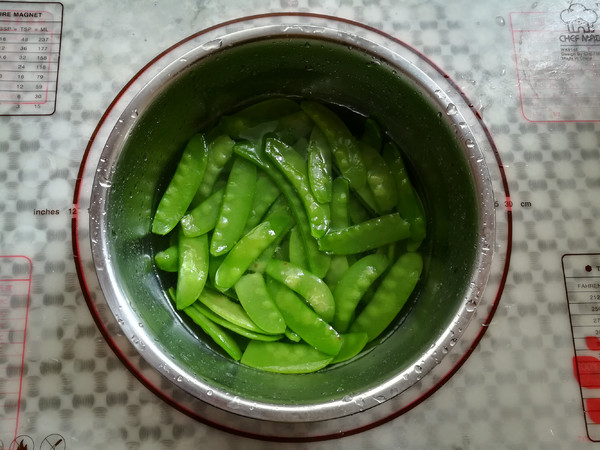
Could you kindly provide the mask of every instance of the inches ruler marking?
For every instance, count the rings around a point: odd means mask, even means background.
[[[32,262],[25,256],[0,256],[0,411],[2,411],[2,420],[0,420],[0,436],[12,439],[17,435],[19,420],[22,385],[24,369],[24,363],[27,323],[29,308],[32,271]]]
[[[0,115],[50,115],[55,111],[62,26],[62,3],[0,2]]]

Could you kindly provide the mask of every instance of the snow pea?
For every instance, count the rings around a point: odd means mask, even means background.
[[[314,125],[312,121],[305,112],[301,110],[281,117],[277,124],[273,133],[277,136],[277,138],[289,145],[292,145],[309,135],[314,127]]]
[[[309,270],[308,260],[307,260],[303,242],[301,237],[297,226],[296,226],[291,229],[289,236],[289,259],[291,263],[303,269]]]
[[[187,313],[189,309],[195,309],[217,324],[239,335],[249,339],[265,341],[275,341],[283,338],[284,334],[266,334],[254,332],[238,326],[233,323],[228,321],[212,311],[200,302],[196,302],[189,307],[184,311]]]
[[[234,139],[242,140],[247,139],[256,142],[260,142],[265,134],[276,130],[281,118],[299,111],[299,105],[293,100],[286,98],[272,98],[258,102],[243,109],[231,115],[224,116],[220,119],[219,126]]]
[[[259,327],[267,332],[277,334],[284,333],[286,329],[286,323],[282,315],[267,289],[265,281],[262,275],[257,273],[253,273],[242,276],[235,285],[235,291],[244,309],[250,317]]]
[[[178,272],[178,256],[179,254],[177,245],[171,245],[166,249],[157,253],[155,256],[155,261],[158,268],[164,271],[169,272]]]
[[[329,203],[332,199],[332,186],[333,182],[332,171],[332,159],[331,150],[325,137],[318,127],[314,127],[309,140],[307,164],[308,168],[308,179],[311,190],[317,202],[322,203]]]
[[[264,251],[288,228],[289,222],[288,214],[282,213],[280,214],[274,214],[267,220],[258,225],[239,240],[228,253],[215,274],[215,287],[221,291],[224,291],[234,286],[244,273],[261,254]]]
[[[341,255],[349,255],[375,249],[382,246],[404,239],[410,236],[410,225],[397,213],[393,213],[382,216],[380,216],[362,223],[345,228],[336,230],[330,230],[324,237],[319,240],[319,247],[323,251]]]
[[[158,205],[152,224],[152,232],[161,235],[166,235],[176,226],[187,210],[202,181],[206,169],[208,157],[208,147],[203,134],[197,134],[187,143],[175,172]]]
[[[278,140],[273,138],[267,138],[264,151],[274,165],[279,168],[282,173],[293,186],[300,198],[306,210],[309,222],[311,235],[316,238],[323,236],[329,227],[329,206],[327,205],[318,203],[310,187],[305,163],[301,157],[293,148]]]
[[[240,156],[252,162],[262,169],[272,178],[279,188],[287,201],[299,227],[299,230],[304,242],[305,249],[311,272],[316,275],[321,277],[325,275],[328,269],[330,262],[330,257],[319,251],[318,247],[317,240],[312,237],[307,215],[300,199],[289,182],[261,153],[256,143],[247,141],[238,143],[234,147],[234,152]]]
[[[396,182],[389,167],[384,160],[380,153],[379,153],[370,146],[366,144],[361,144],[360,149],[367,168],[367,184],[373,195],[373,199],[376,206],[376,211],[383,213],[391,211],[397,204]]]
[[[334,356],[339,353],[342,343],[341,339],[336,330],[332,328],[330,324],[325,321],[292,290],[285,285],[273,278],[267,278],[267,285],[272,297],[275,301],[288,327],[299,336],[307,343],[322,352],[326,354]]]
[[[335,311],[335,304],[333,296],[329,288],[322,279],[307,271],[295,266],[288,262],[274,259],[272,259],[267,265],[265,272],[274,279],[284,284],[304,298],[319,316],[328,323],[333,319]]]
[[[349,214],[351,221],[354,225],[367,221],[373,217],[362,203],[353,195],[351,195],[348,202],[348,206]]]
[[[312,101],[301,101],[300,106],[316,124],[324,134],[330,146],[334,161],[343,176],[349,180],[351,187],[357,189],[365,185],[367,178],[367,171],[356,139],[339,116],[322,104]]]
[[[207,233],[215,227],[218,219],[225,192],[224,188],[215,191],[212,195],[211,195],[181,218],[181,227],[184,234],[189,237],[192,237]]]
[[[409,298],[419,280],[423,266],[423,260],[419,253],[407,252],[399,257],[386,274],[371,300],[357,317],[350,328],[350,332],[367,332],[369,342],[378,337],[389,325],[398,314]]]
[[[337,331],[341,332],[345,332],[350,324],[354,312],[360,300],[366,292],[388,267],[389,261],[385,255],[376,253],[365,256],[357,261],[346,271],[337,284],[333,293],[335,301],[335,316],[332,324]]]
[[[350,194],[348,181],[342,177],[338,177],[333,180],[332,185],[331,216],[331,228],[334,229],[347,227],[350,225],[349,204],[348,206]]]
[[[342,344],[339,352],[330,363],[333,364],[349,360],[358,354],[365,346],[368,342],[368,335],[363,332],[358,333],[351,333],[341,334]]]
[[[397,191],[397,211],[411,224],[411,240],[414,242],[421,242],[426,236],[426,225],[424,211],[422,204],[410,180],[402,157],[399,150],[395,144],[388,142],[383,146],[382,156],[387,164],[391,169],[394,175]]]
[[[364,125],[364,129],[362,134],[361,141],[374,149],[378,152],[381,150],[383,140],[381,128],[377,122],[371,118],[366,118]]]
[[[230,299],[224,295],[207,288],[202,293],[199,297],[198,300],[216,314],[236,325],[247,330],[257,333],[268,334],[272,334],[266,332],[257,326],[240,304]]]
[[[277,199],[280,195],[280,190],[270,177],[263,172],[265,171],[260,171],[258,174],[252,206],[248,217],[244,232],[245,234],[257,225],[258,225],[266,212]]]
[[[251,341],[246,348],[241,358],[240,362],[248,366],[271,372],[291,374],[297,374],[314,372],[328,365],[333,357],[325,354],[303,343],[271,342]]]
[[[195,323],[201,327],[204,332],[228,354],[235,360],[238,361],[242,358],[242,352],[237,342],[218,324],[212,321],[196,308],[192,307],[188,307],[183,310]]]
[[[218,219],[213,232],[210,247],[210,252],[215,256],[221,255],[228,252],[242,235],[251,209],[256,181],[256,166],[242,158],[235,158],[231,171],[229,175]]]
[[[208,238],[206,234],[195,237],[186,237],[180,230],[178,249],[178,277],[176,293],[176,307],[180,310],[185,308],[192,304],[203,291],[208,275]]]
[[[198,203],[209,196],[213,190],[216,181],[219,176],[231,158],[233,154],[232,148],[235,143],[228,135],[221,135],[212,140],[208,145],[208,155],[207,164],[204,176],[194,199],[194,203]]]

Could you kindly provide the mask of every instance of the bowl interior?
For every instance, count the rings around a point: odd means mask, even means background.
[[[438,339],[447,332],[464,302],[475,267],[479,228],[478,215],[479,199],[463,146],[432,92],[424,92],[418,81],[397,66],[363,50],[327,39],[290,35],[252,40],[232,47],[224,47],[187,64],[184,69],[171,73],[167,81],[140,93],[139,116],[123,141],[110,176],[111,187],[105,201],[106,251],[118,294],[137,314],[152,344],[186,374],[200,381],[194,394],[206,397],[206,386],[252,402],[280,405],[305,405],[322,404],[367,391],[387,382],[420,361]],[[388,330],[361,355],[350,362],[307,375],[282,375],[258,371],[232,361],[208,341],[199,330],[173,309],[165,293],[173,280],[153,267],[153,255],[169,243],[150,234],[152,216],[187,140],[196,132],[212,125],[219,116],[268,96],[286,96],[311,99],[342,106],[360,114],[375,118],[401,148],[428,215],[428,238],[421,250],[425,257],[425,268],[422,279],[408,305]]]

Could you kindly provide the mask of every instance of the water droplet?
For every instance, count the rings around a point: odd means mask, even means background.
[[[348,402],[352,401],[352,397],[348,395],[347,395],[342,398],[343,403],[344,402]]]
[[[358,397],[354,399],[354,403],[360,408],[362,409],[364,407],[365,401],[363,397]]]
[[[495,20],[496,20],[496,23],[500,26],[504,26],[505,24],[505,19],[501,16],[497,16]]]
[[[100,178],[99,183],[100,186],[104,188],[110,188],[112,185],[111,181],[108,180],[104,178]]]
[[[466,139],[465,142],[465,144],[468,149],[472,149],[475,148],[475,143],[470,139]]]
[[[455,338],[454,338],[449,341],[449,345],[452,347],[457,343],[457,339]]]
[[[435,93],[437,97],[441,99],[442,98],[444,98],[444,92],[439,89],[438,89],[434,91],[434,95]]]
[[[211,397],[213,395],[213,391],[212,390],[208,390],[206,393],[207,396]]]
[[[178,376],[176,379],[177,382],[179,382],[183,381],[183,377],[182,376]]]
[[[215,39],[217,40],[210,41],[206,43],[202,46],[203,49],[208,50],[215,50],[221,48],[223,43],[221,39]]]
[[[131,118],[135,119],[136,118],[138,117],[139,113],[137,109],[134,109],[131,114]]]
[[[457,114],[458,110],[455,104],[451,103],[449,103],[446,108],[446,113],[449,117],[450,116]]]
[[[422,367],[418,365],[417,364],[414,369],[417,374],[421,374],[422,372]]]
[[[386,401],[386,397],[384,395],[380,395],[380,396],[373,397],[375,401],[380,404]]]
[[[475,311],[476,307],[476,306],[475,302],[471,301],[469,301],[466,305],[466,311],[470,313]]]

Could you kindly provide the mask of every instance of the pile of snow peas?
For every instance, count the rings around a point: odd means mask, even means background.
[[[276,97],[259,101],[233,114],[223,116],[214,127],[191,138],[158,205],[152,222],[152,232],[167,237],[165,247],[154,256],[158,269],[176,273],[176,283],[168,291],[176,309],[182,311],[233,359],[253,368],[282,373],[308,373],[355,357],[387,328],[407,302],[421,276],[424,261],[418,250],[427,233],[423,206],[407,172],[400,151],[372,118],[361,118],[361,127],[350,127],[332,107],[315,101]]]

